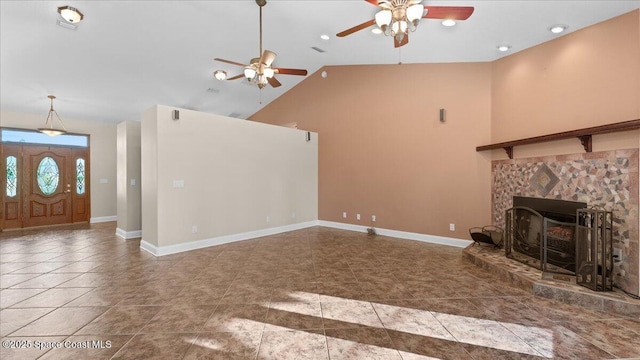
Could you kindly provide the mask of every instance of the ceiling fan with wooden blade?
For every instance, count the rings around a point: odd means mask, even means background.
[[[344,37],[374,25],[377,25],[384,34],[394,38],[394,46],[397,48],[407,44],[409,32],[416,29],[420,19],[466,20],[474,13],[474,7],[456,6],[429,6],[421,4],[422,0],[393,0],[389,1],[379,0],[364,0],[367,2],[380,8],[380,12],[376,13],[375,18],[338,33],[336,36],[340,37]]]
[[[266,0],[255,0],[260,8],[260,57],[251,59],[249,64],[245,64],[229,60],[219,58],[215,58],[214,60],[234,65],[240,66],[244,68],[243,74],[238,75],[225,79],[228,80],[233,80],[245,77],[249,82],[257,85],[260,90],[268,84],[274,88],[282,85],[274,76],[275,74],[307,76],[307,70],[303,69],[293,69],[272,67],[272,63],[274,62],[277,55],[273,51],[267,50],[262,51],[262,7],[266,4]]]

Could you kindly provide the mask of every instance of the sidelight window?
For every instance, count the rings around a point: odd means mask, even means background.
[[[85,192],[85,160],[81,158],[78,158],[76,162],[76,190],[77,194],[84,194]]]
[[[6,193],[8,197],[15,197],[17,194],[17,158],[14,156],[8,156],[6,159]]]

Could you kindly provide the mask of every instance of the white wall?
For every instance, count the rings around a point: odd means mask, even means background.
[[[193,248],[203,244],[203,240],[213,240],[234,235],[301,224],[317,220],[318,198],[318,136],[312,132],[312,140],[307,143],[304,131],[180,109],[180,120],[172,121],[171,112],[174,108],[159,105],[144,112],[142,122],[142,177],[143,181],[142,212],[143,243],[152,245],[158,254],[169,253],[162,248],[182,249]],[[184,188],[173,187],[175,181],[184,181]],[[198,233],[192,232],[195,225]]]
[[[117,226],[116,233],[120,236],[126,239],[140,237],[141,229],[141,132],[141,126],[140,122],[125,121],[117,125],[117,220]]]
[[[90,167],[91,201],[91,221],[115,220],[117,211],[116,204],[116,124],[104,122],[86,121],[68,118],[63,118],[64,124],[67,130],[72,133],[86,134],[90,135]],[[33,130],[45,126],[46,112],[39,114],[20,113],[4,110],[0,110],[0,126]],[[100,179],[106,179],[107,183],[101,183]]]

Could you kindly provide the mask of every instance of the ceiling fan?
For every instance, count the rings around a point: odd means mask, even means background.
[[[244,77],[251,83],[257,85],[260,90],[268,84],[275,88],[282,85],[274,76],[275,74],[292,75],[296,75],[307,76],[307,70],[303,69],[277,68],[271,66],[277,55],[269,50],[262,50],[262,7],[266,5],[267,0],[255,0],[260,9],[260,57],[251,59],[248,65],[241,63],[219,58],[215,58],[214,60],[238,66],[244,67],[244,73],[229,78],[226,80],[234,80]]]
[[[389,1],[379,0],[364,0],[367,2],[381,8],[374,18],[337,34],[338,37],[343,37],[376,24],[384,34],[394,38],[394,46],[397,48],[407,44],[409,31],[416,31],[419,20],[423,18],[450,20],[465,20],[471,16],[475,7],[447,6],[429,6],[420,4],[423,0],[393,0]]]

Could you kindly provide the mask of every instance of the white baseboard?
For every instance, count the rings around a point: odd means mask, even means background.
[[[131,231],[126,231],[122,229],[118,228],[116,228],[116,235],[126,240],[135,238],[139,238],[143,235],[141,230]]]
[[[236,234],[227,235],[218,237],[159,247],[148,242],[143,239],[141,241],[140,248],[156,256],[163,256],[188,251],[239,241],[277,234],[311,227],[320,226],[365,233],[367,232],[367,226],[342,223],[318,220],[306,222]],[[446,237],[424,234],[400,231],[380,228],[376,228],[376,232],[380,235],[398,238],[425,242],[445,245],[463,248],[469,245],[473,241],[468,240]]]
[[[377,234],[380,235],[398,238],[439,244],[463,248],[472,243],[472,241],[468,240],[446,237],[425,234],[408,232],[381,228],[375,228]],[[350,224],[335,222],[319,220],[317,225],[333,228],[366,233],[368,226]]]
[[[117,215],[112,215],[114,216],[93,217],[90,219],[90,223],[101,223],[108,222],[117,221]]]
[[[264,229],[242,233],[228,235],[178,244],[159,247],[148,242],[143,239],[141,241],[140,248],[156,256],[162,256],[214,246],[238,241],[251,239],[266,236],[317,226],[318,221],[311,221],[300,223],[271,228]]]

